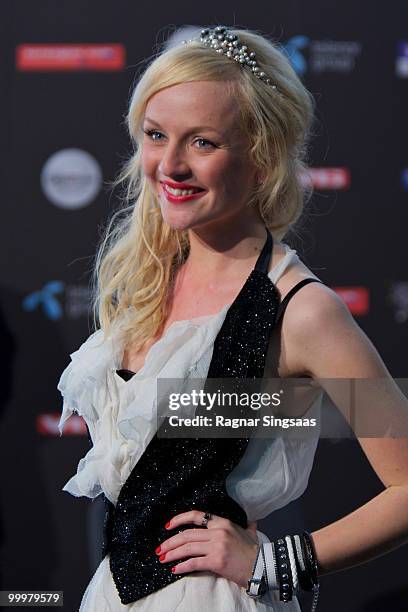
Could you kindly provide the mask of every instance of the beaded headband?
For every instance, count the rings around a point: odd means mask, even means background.
[[[243,66],[248,66],[256,77],[272,87],[272,89],[277,90],[277,86],[273,84],[270,77],[264,72],[260,68],[257,63],[255,52],[249,50],[247,45],[241,43],[237,35],[229,31],[223,26],[217,26],[213,29],[207,28],[201,30],[199,41],[204,45],[213,49],[219,53],[224,55],[229,58],[238,62]],[[182,42],[186,44],[187,40]]]

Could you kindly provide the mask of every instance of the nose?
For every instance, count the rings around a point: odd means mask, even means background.
[[[158,168],[161,176],[170,178],[176,181],[181,182],[191,175],[191,170],[186,157],[186,153],[180,145],[169,143],[165,148]]]

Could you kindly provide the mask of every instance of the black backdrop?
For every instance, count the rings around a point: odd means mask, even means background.
[[[99,558],[101,502],[73,498],[60,490],[88,448],[82,423],[74,418],[62,439],[56,430],[61,402],[55,386],[69,356],[90,333],[88,281],[100,225],[116,205],[105,186],[131,151],[123,120],[137,65],[164,39],[167,25],[232,23],[258,29],[285,44],[295,66],[317,100],[317,120],[310,159],[316,190],[302,234],[289,241],[319,277],[343,296],[357,320],[375,344],[393,376],[406,377],[405,347],[408,339],[408,281],[406,267],[406,246],[408,171],[406,112],[408,105],[408,12],[405,1],[277,0],[273,2],[160,2],[146,6],[132,1],[93,0],[87,1],[1,0],[1,38],[2,213],[1,234],[1,387],[0,589],[64,589],[66,611],[75,610]],[[311,531],[348,513],[383,489],[356,441],[320,441],[309,487],[303,497],[261,523],[270,537],[306,526]],[[402,611],[408,609],[407,547],[369,564],[323,578],[320,610],[334,612]]]

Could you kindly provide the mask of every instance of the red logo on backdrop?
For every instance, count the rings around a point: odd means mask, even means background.
[[[369,312],[370,302],[369,290],[365,287],[333,287],[334,291],[341,297],[346,304],[353,315],[365,315]]]
[[[344,190],[349,189],[351,182],[350,170],[348,168],[342,167],[322,168],[317,167],[315,168],[308,168],[301,176],[302,183],[307,186],[310,185],[319,190]]]
[[[121,44],[20,44],[16,50],[16,68],[20,71],[117,71],[123,70],[125,63],[125,47]]]
[[[60,413],[43,413],[45,414],[38,415],[36,421],[36,429],[38,433],[44,436],[60,436],[58,425],[60,418]],[[79,415],[73,415],[64,423],[63,435],[87,435],[87,430],[85,422]]]

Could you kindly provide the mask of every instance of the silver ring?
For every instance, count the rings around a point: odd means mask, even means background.
[[[205,528],[208,528],[208,521],[211,520],[212,516],[210,513],[206,512],[205,511],[202,521],[201,526]]]

